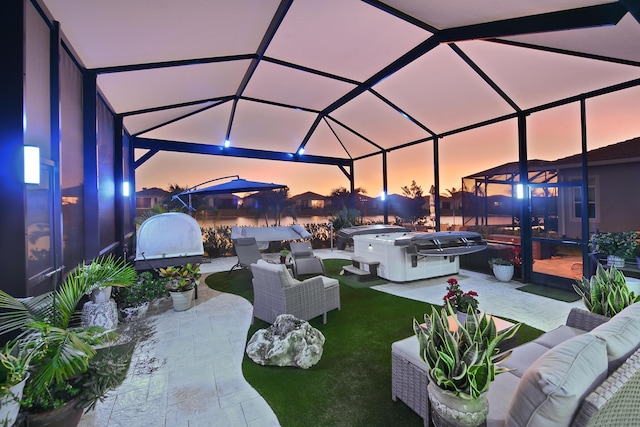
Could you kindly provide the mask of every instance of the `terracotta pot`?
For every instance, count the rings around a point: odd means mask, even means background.
[[[457,311],[456,314],[456,316],[460,324],[464,325],[466,321],[468,314],[465,312]],[[476,314],[480,314],[480,310],[476,310]]]
[[[441,389],[431,380],[427,386],[429,399],[431,410],[431,419],[435,427],[475,427],[485,425],[488,413],[488,401],[485,393],[475,400],[463,399]]]
[[[83,414],[83,408],[76,408],[75,406],[79,401],[79,399],[74,399],[63,406],[46,412],[28,415],[28,423],[29,427],[74,427],[78,425]]]

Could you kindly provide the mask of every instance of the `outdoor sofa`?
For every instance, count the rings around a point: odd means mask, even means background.
[[[565,324],[542,335],[536,339],[515,348],[511,357],[501,364],[514,370],[501,374],[491,383],[488,393],[489,406],[488,427],[499,426],[631,426],[640,424],[640,302],[626,308],[611,319],[576,308],[572,309]],[[392,399],[403,401],[423,418],[425,426],[429,426],[429,412],[426,385],[428,381],[426,364],[420,359],[417,337],[410,337],[392,344]]]

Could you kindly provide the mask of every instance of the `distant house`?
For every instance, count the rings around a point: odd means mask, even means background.
[[[386,198],[388,209],[390,213],[397,216],[408,220],[409,218],[422,216],[424,213],[419,205],[417,210],[416,205],[413,200],[402,195],[396,194],[389,194]],[[425,202],[420,201],[420,206]]]
[[[383,205],[380,199],[381,198],[371,197],[364,194],[358,193],[355,196],[355,208],[359,210],[363,216],[375,214],[383,208]]]
[[[587,156],[588,199],[589,231],[640,231],[640,184],[640,136],[629,140],[588,151]],[[528,161],[529,181],[531,188],[531,208],[533,225],[543,225],[546,232],[577,239],[581,237],[582,199],[581,189],[582,175],[582,156],[577,154],[553,161],[533,160]],[[486,218],[492,216],[516,217],[520,215],[518,196],[519,186],[519,164],[513,161],[463,178],[463,214],[465,224],[486,224]]]
[[[163,205],[163,199],[167,198],[171,194],[161,188],[153,187],[151,188],[144,188],[140,191],[136,192],[136,210],[145,210],[150,209],[157,205]]]
[[[592,150],[587,152],[588,170],[588,212],[591,231],[640,231],[640,136],[632,139]],[[581,207],[580,187],[563,187],[559,193],[559,234],[571,237],[580,235],[581,219]],[[580,182],[582,178],[581,173],[581,155],[574,155],[554,161],[560,182]]]
[[[291,197],[290,200],[294,205],[297,209],[305,210],[310,209],[316,209],[320,210],[324,209],[325,205],[326,197],[313,192],[308,191],[304,193],[297,195]]]
[[[203,196],[203,200],[206,202],[207,206],[211,208],[224,209],[236,209],[242,206],[241,198],[235,195],[231,194],[216,194],[214,195],[207,195]]]
[[[239,203],[242,208],[250,209],[259,207],[258,206],[258,200],[256,196],[256,194],[251,194],[247,196],[246,196],[241,199]]]

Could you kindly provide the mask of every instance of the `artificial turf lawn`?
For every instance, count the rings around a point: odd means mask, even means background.
[[[319,363],[307,370],[288,367],[260,366],[244,356],[242,367],[245,378],[265,399],[275,413],[283,427],[316,426],[423,426],[423,420],[403,403],[391,401],[391,344],[412,334],[412,318],[423,319],[424,313],[431,313],[432,305],[392,295],[366,288],[353,288],[341,285],[341,310],[329,311],[327,324],[322,324],[321,316],[311,320],[310,324],[322,332],[326,339],[322,358]],[[226,272],[212,274],[206,278],[206,283],[214,289],[239,295],[251,301],[253,297],[250,272],[246,270],[232,272],[229,276]],[[338,273],[348,260],[324,260],[328,276],[342,280]],[[523,325],[518,334],[520,343],[528,341],[540,335],[542,331]],[[248,339],[255,331],[270,326],[265,322],[256,319],[248,333]]]

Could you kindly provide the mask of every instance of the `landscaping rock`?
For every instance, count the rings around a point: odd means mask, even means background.
[[[322,356],[325,337],[320,331],[314,328],[307,322],[296,318],[292,315],[284,314],[277,317],[273,325],[268,328],[256,331],[247,344],[246,353],[253,361],[261,365],[290,366],[307,369],[316,364]]]

